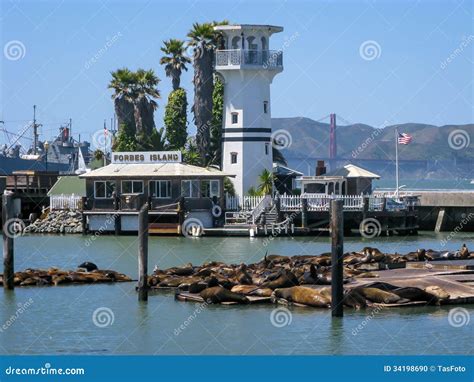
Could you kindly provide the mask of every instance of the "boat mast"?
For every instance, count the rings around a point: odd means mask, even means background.
[[[37,129],[38,125],[36,123],[36,105],[33,105],[33,113],[34,111],[33,120],[33,154],[35,155],[37,154],[38,140],[38,134]]]

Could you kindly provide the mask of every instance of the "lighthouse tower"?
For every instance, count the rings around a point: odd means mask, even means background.
[[[216,70],[220,75],[224,83],[224,107],[222,149],[222,163],[223,171],[236,176],[232,179],[237,195],[242,196],[246,195],[250,187],[258,188],[259,183],[259,176],[265,169],[271,172],[273,163],[271,135],[271,121],[270,86],[275,75],[283,70],[282,52],[269,50],[269,39],[272,34],[283,31],[282,27],[263,25],[223,25],[214,27],[223,34],[223,45],[216,53]]]

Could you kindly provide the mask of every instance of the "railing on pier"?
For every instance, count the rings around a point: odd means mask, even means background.
[[[271,196],[269,195],[265,195],[258,205],[252,210],[250,217],[252,224],[255,224],[260,216],[266,209],[272,205],[273,200]]]
[[[237,211],[241,210],[246,211],[251,211],[255,209],[258,204],[263,200],[264,196],[246,196],[242,197],[236,196],[230,196],[228,193],[226,196],[226,210],[231,211]]]
[[[283,52],[274,50],[251,50],[233,49],[231,50],[217,50],[216,55],[216,66],[240,66],[244,65],[259,66],[265,69],[280,68],[283,66]]]
[[[63,194],[59,195],[50,195],[50,210],[62,210],[69,209],[71,210],[80,209],[81,205],[81,196],[76,195],[72,194],[73,195],[66,195]]]

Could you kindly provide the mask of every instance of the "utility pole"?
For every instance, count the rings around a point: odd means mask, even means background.
[[[33,142],[33,154],[35,155],[37,154],[38,140],[38,133],[37,129],[39,126],[36,122],[36,105],[33,105],[34,112],[33,121],[33,133],[34,137]]]

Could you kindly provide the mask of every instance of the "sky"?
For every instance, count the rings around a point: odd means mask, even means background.
[[[306,117],[319,120],[335,112],[343,122],[368,124],[376,127],[411,122],[439,125],[473,123],[474,14],[472,1],[297,1],[284,0],[260,1],[221,0],[217,1],[105,1],[48,0],[44,1],[1,0],[1,40],[2,44],[0,118],[5,129],[18,133],[32,119],[32,105],[37,104],[37,117],[42,126],[40,130],[43,139],[48,139],[56,133],[60,125],[72,118],[73,133],[89,141],[113,115],[112,91],[107,88],[111,71],[121,67],[154,69],[161,80],[159,86],[161,97],[155,119],[157,127],[163,126],[163,111],[172,85],[160,63],[162,40],[173,38],[185,39],[193,23],[227,19],[232,23],[283,25],[284,31],[271,37],[270,48],[284,51],[284,71],[275,77],[271,88],[272,117]],[[187,91],[190,105],[193,97],[192,66],[183,74],[181,84]],[[195,129],[191,121],[188,131],[193,134]],[[0,132],[0,141],[6,138]]]

